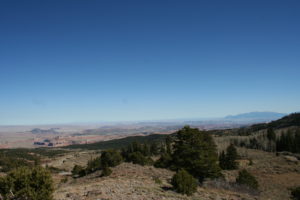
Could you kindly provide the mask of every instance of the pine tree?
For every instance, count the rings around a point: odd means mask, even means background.
[[[172,152],[171,147],[172,140],[171,136],[167,136],[166,141],[165,139],[166,146],[166,150],[168,154],[171,154],[172,153],[171,150]]]
[[[154,166],[158,168],[169,168],[171,166],[172,162],[172,158],[170,154],[166,153],[162,154],[160,158],[154,163]]]
[[[291,131],[292,130],[288,130],[287,133],[282,133],[281,136],[276,142],[277,151],[287,151],[291,152],[296,153],[299,151],[300,147],[299,148],[300,140],[299,131],[298,129],[294,135]]]
[[[159,153],[159,149],[160,151],[158,144],[156,142],[152,142],[154,143],[151,143],[150,147],[150,151],[152,155],[158,155]]]
[[[236,161],[238,158],[238,154],[236,149],[234,145],[232,143],[227,149],[226,157],[227,163],[227,169],[234,170],[232,169],[237,169],[238,167],[238,163]]]
[[[267,146],[267,151],[268,151],[272,152],[276,150],[276,136],[274,130],[272,128],[268,128],[267,133],[267,139],[268,137]]]
[[[276,136],[274,130],[272,128],[268,128],[267,133],[267,137],[269,141],[276,141]]]
[[[238,163],[236,161],[238,158],[238,154],[236,149],[234,145],[232,144],[227,147],[226,154],[223,150],[219,157],[219,164],[222,169],[229,170],[233,170],[238,168]]]
[[[136,141],[135,140],[132,144],[132,148],[133,152],[142,152],[142,148],[140,143]]]
[[[286,142],[285,147],[286,145],[286,151],[292,152],[293,150],[292,144],[294,143],[294,138],[292,133],[291,130],[288,130],[287,134],[286,135],[286,139],[285,144]]]
[[[300,129],[297,129],[295,134],[294,145],[294,152],[296,153],[300,153]]]
[[[218,157],[215,144],[212,137],[209,133],[205,131],[201,131],[196,128],[190,128],[188,125],[183,128],[176,133],[176,139],[174,143],[173,150],[172,159],[173,169],[184,169],[191,174],[201,182],[206,178],[215,178],[220,176],[220,168],[217,163]]]
[[[146,143],[142,145],[142,152],[144,156],[150,156],[151,154],[150,150],[150,146]]]
[[[224,151],[222,151],[219,156],[219,164],[222,170],[223,169],[227,169],[227,164],[226,155]]]

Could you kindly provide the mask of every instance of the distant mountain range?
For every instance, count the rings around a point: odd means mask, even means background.
[[[247,113],[244,113],[236,115],[230,115],[225,117],[224,119],[228,120],[237,121],[241,121],[258,122],[267,122],[279,119],[287,115],[288,114],[283,113],[271,112],[251,112]]]

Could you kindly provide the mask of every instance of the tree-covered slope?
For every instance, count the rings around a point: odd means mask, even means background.
[[[119,149],[123,147],[126,147],[133,142],[145,143],[146,142],[150,143],[153,142],[157,142],[164,141],[167,136],[168,135],[156,134],[150,134],[152,135],[144,136],[131,136],[124,138],[111,140],[107,141],[103,141],[90,144],[87,144],[71,145],[63,148],[76,149],[85,149],[92,150],[109,149],[113,148],[115,149]]]

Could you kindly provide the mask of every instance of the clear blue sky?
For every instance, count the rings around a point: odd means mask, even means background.
[[[300,110],[300,1],[296,0],[276,1],[263,1],[259,0],[213,1],[139,0],[135,1],[95,0],[42,0],[31,1],[1,0],[0,5],[0,124],[36,124],[101,121],[146,120],[200,117],[216,117],[252,111],[273,111],[289,113]]]

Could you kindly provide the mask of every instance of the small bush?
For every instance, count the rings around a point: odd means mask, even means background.
[[[153,177],[154,182],[157,184],[162,184],[162,181],[157,177]]]
[[[249,187],[254,189],[258,189],[258,183],[255,177],[246,170],[245,169],[241,171],[240,171],[238,176],[236,180],[236,181],[238,184],[245,185]]]
[[[300,186],[297,187],[292,189],[291,190],[291,198],[295,200],[300,200]]]
[[[112,171],[109,167],[104,167],[102,171],[101,177],[102,175],[103,177],[111,175]]]
[[[253,160],[251,158],[249,161],[249,165],[252,166],[253,164]]]
[[[86,171],[85,171],[84,167],[77,165],[75,165],[72,170],[71,173],[72,171],[72,176],[74,177],[78,177],[85,176],[86,175]]]
[[[64,177],[63,180],[62,178],[60,182],[63,183],[67,183],[68,181],[68,177]]]
[[[122,155],[116,150],[107,150],[102,152],[100,160],[101,160],[101,165],[103,166],[114,167],[120,164],[123,160]]]
[[[185,194],[189,196],[196,192],[197,188],[197,180],[185,170],[183,169],[181,169],[174,175],[171,182],[174,188],[178,193]]]

